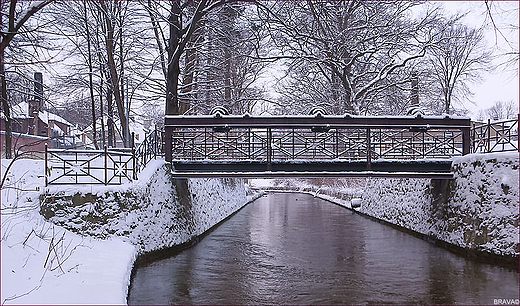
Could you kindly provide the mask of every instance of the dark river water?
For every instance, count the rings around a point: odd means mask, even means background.
[[[494,299],[519,299],[519,272],[510,269],[468,260],[420,239],[363,217],[344,208],[305,194],[278,193],[265,196],[250,204],[217,228],[194,246],[174,256],[138,267],[133,278],[128,300],[128,304],[314,304],[494,304]]]

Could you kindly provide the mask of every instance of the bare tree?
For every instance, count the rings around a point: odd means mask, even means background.
[[[198,38],[190,43],[187,49],[181,101],[189,97],[190,113],[207,113],[215,105],[224,106],[233,113],[249,113],[257,102],[262,100],[262,93],[253,85],[267,64],[255,58],[257,52],[263,36],[262,31],[251,19],[252,5],[248,3],[228,3],[208,14],[199,28],[199,32],[193,36]]]
[[[333,112],[366,112],[374,96],[392,86],[409,83],[410,78],[402,79],[394,77],[415,60],[424,56],[427,50],[436,41],[436,35],[428,29],[437,21],[437,11],[430,11],[420,18],[411,18],[407,12],[417,3],[409,2],[378,2],[348,1],[300,2],[293,1],[269,3],[260,5],[260,14],[267,20],[273,42],[279,52],[270,58],[287,60],[289,81],[284,88],[291,87],[293,99],[304,99],[307,105],[319,101]]]
[[[183,113],[187,111],[196,112],[204,112],[214,103],[223,104],[242,112],[245,99],[251,101],[250,95],[255,91],[250,86],[256,78],[261,68],[257,61],[253,64],[250,54],[255,47],[248,43],[253,35],[244,24],[239,24],[245,4],[231,4],[224,1],[172,1],[168,8],[160,3],[148,1],[142,5],[148,9],[158,49],[158,55],[161,64],[160,68],[166,76],[166,115]],[[166,23],[168,29],[163,29],[160,25]],[[169,32],[169,37],[163,34]]]
[[[224,1],[218,1],[214,2],[208,1],[200,1],[195,9],[186,23],[183,22],[183,10],[185,13],[186,4],[181,1],[177,0],[171,2],[170,11],[168,21],[169,28],[168,51],[167,79],[166,86],[166,102],[165,115],[172,115],[179,114],[180,108],[178,86],[179,88],[180,66],[181,55],[184,53],[186,47],[197,27],[200,20],[209,12],[225,3]]]
[[[2,23],[1,30],[0,57],[1,96],[2,109],[5,119],[5,125],[6,133],[5,135],[6,157],[11,159],[12,153],[12,121],[10,111],[10,107],[8,103],[7,90],[7,84],[5,70],[5,51],[13,40],[31,17],[53,0],[37,1],[26,4],[22,2],[21,5],[17,6],[18,2],[15,0],[10,1],[2,1],[0,2],[2,18],[4,21],[7,16],[7,23]],[[28,29],[26,32],[30,32]]]
[[[479,81],[482,72],[490,69],[489,65],[491,58],[491,53],[485,48],[482,29],[474,29],[462,24],[451,21],[445,26],[438,27],[439,34],[442,35],[442,40],[432,48],[429,58],[431,69],[430,75],[435,86],[442,95],[442,101],[443,111],[448,114],[453,113],[453,101],[459,101],[460,102],[472,94],[468,85]]]
[[[520,29],[520,24],[518,23],[519,13],[520,9],[516,3],[509,2],[501,3],[501,1],[492,1],[486,0],[484,1],[486,12],[486,22],[488,19],[495,33],[495,45],[498,45],[498,41],[501,40],[504,42],[503,47],[499,48],[500,65],[505,69],[513,68],[511,69],[518,74],[518,64],[520,57],[520,52],[518,48],[518,43],[514,43],[512,37],[518,37],[518,33]]]
[[[489,108],[485,110],[486,115],[491,119],[496,120],[515,119],[518,115],[518,105],[512,101],[505,102],[501,101],[496,101],[494,105]]]

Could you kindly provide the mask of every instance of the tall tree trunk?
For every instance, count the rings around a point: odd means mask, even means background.
[[[179,110],[180,114],[185,114],[189,109],[194,107],[197,99],[196,94],[197,87],[195,83],[196,82],[195,71],[197,66],[198,52],[198,43],[201,36],[200,30],[195,30],[190,40],[190,44],[186,50],[185,59],[185,71],[183,79],[183,83],[182,92],[183,94],[182,99],[179,100]]]
[[[99,90],[100,112],[102,140],[102,144],[104,148],[105,147],[107,143],[106,144],[105,124],[104,119],[104,115],[105,109],[104,111],[103,96],[103,92],[104,84],[103,80],[104,78],[102,61],[101,60],[101,56],[99,56],[100,70],[100,79]]]
[[[220,21],[223,25],[223,34],[222,39],[224,55],[224,102],[231,111],[231,102],[232,94],[231,90],[232,70],[231,53],[230,48],[232,48],[230,39],[229,35],[232,35],[231,31],[232,31],[234,20],[233,11],[231,7],[225,6],[220,13]]]
[[[100,88],[99,86],[100,92],[99,96],[100,106],[100,110],[101,110],[100,114],[102,141],[103,148],[105,145],[106,147],[106,138],[105,129],[104,114],[103,93],[103,85],[104,87],[103,81],[103,77],[101,77],[100,80]]]
[[[186,55],[185,74],[183,80],[182,94],[182,99],[179,100],[180,109],[179,110],[180,114],[186,113],[192,104],[194,99],[193,97],[193,93],[194,71],[195,65],[196,51],[195,46],[190,46],[186,51]]]
[[[5,76],[4,52],[3,48],[0,52],[0,66],[1,88],[1,104],[5,119],[5,157],[8,159],[12,158],[12,119],[10,113],[10,108],[8,104],[7,89],[7,84]]]
[[[105,18],[107,29],[107,35],[106,44],[108,65],[110,73],[110,79],[119,117],[121,126],[121,135],[123,143],[123,146],[128,147],[129,145],[126,133],[125,132],[128,127],[128,122],[126,117],[125,110],[119,86],[119,79],[117,71],[116,66],[114,55],[114,26],[113,21],[110,16],[106,5],[104,1],[100,1],[99,3],[104,11],[105,13]]]
[[[99,87],[100,111],[102,142],[104,148],[107,144],[107,136],[105,126],[105,121],[104,117],[105,111],[103,100],[104,85],[104,81],[105,77],[108,79],[105,68],[106,66],[100,52],[96,52],[98,57],[99,67],[99,76],[100,80]],[[96,32],[96,42],[97,50],[99,50],[101,41],[99,32],[100,27],[99,26],[95,28]],[[103,25],[101,23],[101,32],[105,32]],[[102,16],[100,12],[98,11],[99,16]],[[102,21],[102,18],[97,19]],[[108,95],[108,88],[107,93]]]
[[[224,98],[225,102],[229,109],[231,106],[231,56],[227,46],[225,46],[224,55],[225,59],[224,76]]]
[[[178,81],[180,73],[179,60],[174,58],[174,54],[179,45],[181,34],[181,5],[179,0],[174,0],[171,5],[171,10],[169,18],[170,31],[168,51],[168,61],[167,78],[166,91],[167,89],[166,98],[166,104],[165,115],[179,115],[178,90]]]
[[[164,77],[167,78],[166,62],[165,58],[164,49],[162,44],[162,40],[159,32],[160,26],[152,12],[152,4],[151,0],[148,0],[148,10],[150,18],[154,32],[155,39],[158,46],[160,57],[161,66]]]
[[[95,148],[99,149],[98,145],[97,136],[96,116],[95,109],[95,104],[93,82],[93,69],[91,49],[91,44],[90,31],[88,22],[87,9],[87,4],[84,0],[84,18],[85,24],[88,54],[89,81],[89,86],[91,101],[92,114],[93,140]]]
[[[125,101],[125,89],[124,85],[125,81],[124,68],[123,40],[123,18],[122,1],[118,1],[119,11],[119,35],[120,41],[119,45],[120,61],[120,79],[119,77],[121,88],[121,99],[124,106]],[[124,133],[124,137],[128,143],[124,146],[130,146],[130,145],[129,118],[130,105],[131,104],[127,103],[126,108],[126,113],[127,123],[125,129],[122,124],[122,133]],[[128,101],[128,96],[127,99]]]
[[[107,82],[107,106],[108,118],[107,122],[108,126],[108,146],[110,147],[114,147],[115,145],[114,120],[113,122],[113,100],[112,102],[113,91],[111,82]]]

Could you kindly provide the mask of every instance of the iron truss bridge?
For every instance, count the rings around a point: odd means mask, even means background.
[[[285,177],[403,177],[452,179],[451,166],[452,157],[469,154],[471,143],[470,134],[471,124],[469,118],[453,117],[433,117],[413,116],[399,117],[331,116],[319,114],[308,116],[249,116],[223,115],[219,113],[212,116],[165,116],[164,148],[166,160],[172,164],[173,174],[180,178],[205,177],[262,177],[266,178]]]

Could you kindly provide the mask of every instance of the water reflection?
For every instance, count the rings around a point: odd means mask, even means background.
[[[503,268],[466,260],[417,238],[364,218],[343,208],[307,195],[297,194],[271,194],[249,205],[206,237],[200,243],[176,256],[155,262],[136,270],[129,296],[129,304],[358,304],[394,303],[399,304],[492,304],[495,298],[519,298],[519,273]]]

